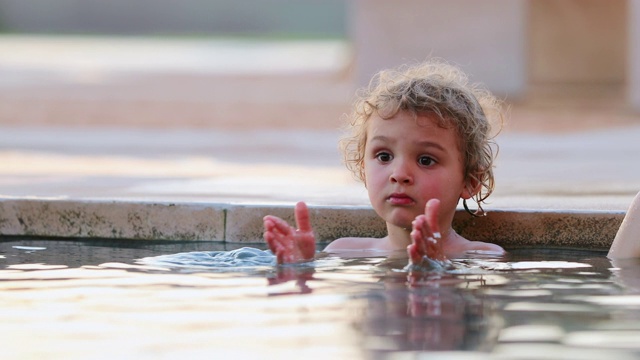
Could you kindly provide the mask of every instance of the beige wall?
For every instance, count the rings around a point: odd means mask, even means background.
[[[354,0],[352,4],[351,33],[355,48],[355,69],[358,85],[364,85],[376,71],[389,67],[433,57],[440,57],[458,64],[476,81],[484,82],[493,92],[511,97],[519,97],[526,85],[526,62],[525,53],[526,23],[526,0],[520,0],[382,0]]]
[[[623,84],[626,76],[627,42],[627,0],[534,0],[529,2],[529,81],[533,84],[552,84],[556,83],[575,84]]]
[[[559,85],[602,86],[627,91],[630,105],[640,111],[640,0],[418,0],[352,0],[351,33],[355,48],[355,69],[358,85],[363,85],[378,70],[403,63],[424,59],[431,56],[441,57],[458,64],[476,80],[485,83],[491,90],[512,100],[525,97],[531,89]]]

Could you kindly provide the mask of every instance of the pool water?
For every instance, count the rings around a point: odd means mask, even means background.
[[[640,261],[634,260],[613,263],[601,252],[560,249],[511,249],[503,258],[480,255],[455,261],[452,269],[405,270],[406,259],[382,256],[352,257],[322,257],[310,264],[276,267],[257,244],[248,253],[236,246],[195,242],[98,241],[4,238],[0,241],[1,337],[3,359],[172,359],[281,358],[364,359],[459,359],[631,359],[640,357]],[[236,254],[233,266],[227,260],[212,260],[214,254]]]

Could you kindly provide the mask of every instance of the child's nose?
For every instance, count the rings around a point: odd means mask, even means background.
[[[393,183],[412,184],[413,180],[412,172],[409,164],[403,162],[397,161],[393,170],[390,177],[390,181]]]

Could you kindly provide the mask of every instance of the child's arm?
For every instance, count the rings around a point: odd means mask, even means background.
[[[438,213],[441,202],[437,199],[430,199],[425,206],[425,213],[418,216],[412,223],[412,228],[411,237],[412,243],[407,248],[407,252],[411,263],[415,265],[421,264],[425,256],[431,259],[442,261],[447,259],[443,252],[441,235],[438,223]]]
[[[276,256],[278,264],[294,263],[312,260],[315,255],[315,238],[310,224],[308,208],[304,202],[298,202],[295,207],[295,218],[298,229],[295,229],[282,219],[274,216],[268,215],[263,218],[263,222],[265,230],[263,236],[270,249]]]
[[[618,230],[613,242],[608,253],[608,258],[635,258],[640,257],[640,191],[631,203],[619,229]]]

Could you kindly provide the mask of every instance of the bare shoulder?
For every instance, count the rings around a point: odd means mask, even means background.
[[[382,239],[376,238],[350,237],[346,237],[344,238],[340,238],[333,241],[323,249],[324,252],[337,252],[347,250],[355,250],[374,249],[378,247]]]
[[[459,256],[468,252],[486,252],[500,255],[505,253],[505,251],[501,246],[491,243],[479,241],[473,241],[466,239],[461,236],[458,236],[448,243],[445,243],[445,248],[444,253],[449,257]]]
[[[467,246],[467,251],[488,251],[488,252],[504,254],[505,250],[500,246],[496,244],[478,241],[469,241],[468,245]]]

